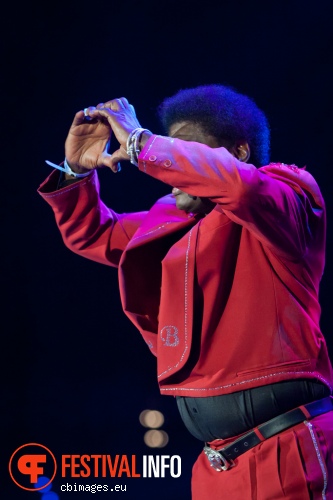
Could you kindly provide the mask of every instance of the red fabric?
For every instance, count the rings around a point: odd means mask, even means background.
[[[202,452],[193,467],[192,486],[192,500],[244,500],[333,500],[333,411],[317,417],[306,423],[299,424],[261,443],[235,460],[235,466],[226,471],[217,472],[211,467],[206,455]],[[221,447],[233,441],[229,440],[215,442]]]
[[[87,258],[119,267],[120,294],[124,311],[140,331],[151,350],[157,356],[159,385],[163,394],[203,397],[218,395],[294,378],[316,378],[332,386],[332,371],[325,342],[319,326],[320,312],[318,289],[324,266],[325,236],[325,207],[317,185],[309,173],[292,166],[272,165],[260,169],[238,161],[223,148],[213,149],[201,144],[153,136],[140,154],[139,168],[144,172],[194,195],[208,197],[216,201],[216,208],[204,218],[187,214],[177,209],[172,195],[160,199],[148,213],[117,214],[102,203],[96,173],[69,187],[56,191],[55,173],[38,190],[53,209],[65,243],[72,250]],[[194,296],[203,295],[201,332],[196,332],[195,345],[192,338],[194,323]]]

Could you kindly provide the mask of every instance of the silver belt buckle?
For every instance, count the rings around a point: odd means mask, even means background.
[[[211,466],[218,472],[227,470],[234,466],[234,462],[231,460],[226,459],[223,455],[223,454],[216,450],[214,450],[208,446],[204,446],[203,450],[207,457],[209,461]]]

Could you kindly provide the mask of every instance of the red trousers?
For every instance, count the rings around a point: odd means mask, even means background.
[[[206,455],[202,452],[193,466],[192,485],[192,500],[309,500],[333,500],[333,411],[332,411],[290,428],[262,442],[236,459],[235,466],[226,471],[217,472],[210,464]],[[235,438],[225,440],[215,440],[210,446],[220,448],[232,442]]]

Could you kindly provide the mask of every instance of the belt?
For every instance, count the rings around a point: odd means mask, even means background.
[[[218,471],[226,471],[235,465],[234,460],[241,455],[261,442],[287,429],[304,421],[333,410],[333,399],[331,396],[300,406],[292,410],[278,416],[258,426],[237,439],[231,444],[223,448],[214,450],[206,444],[203,450],[213,468]]]

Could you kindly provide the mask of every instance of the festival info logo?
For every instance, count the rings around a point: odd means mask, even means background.
[[[24,490],[33,491],[37,491],[47,487],[53,480],[55,476],[57,467],[55,457],[49,449],[43,445],[35,443],[29,443],[17,448],[12,455],[9,462],[9,469],[10,475],[15,484]],[[47,484],[40,485],[39,479],[41,476],[51,478]]]

